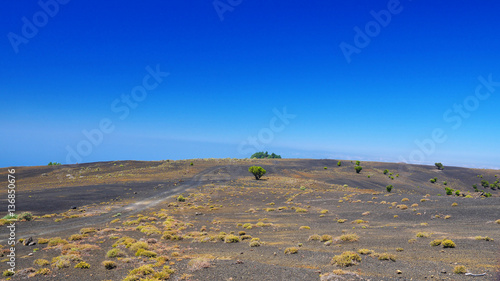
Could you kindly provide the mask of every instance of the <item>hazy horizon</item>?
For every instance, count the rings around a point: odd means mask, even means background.
[[[449,166],[500,169],[500,133],[495,123],[500,102],[500,37],[491,28],[500,24],[497,13],[500,3],[464,1],[455,4],[405,0],[371,1],[366,0],[337,3],[314,2],[214,1],[178,2],[150,1],[111,2],[55,0],[36,2],[7,1],[2,12],[0,50],[2,54],[0,92],[3,98],[0,167],[42,165],[52,162],[67,164],[98,161],[215,158],[247,158],[256,151],[276,152],[286,158],[347,159],[366,161],[401,162],[432,165],[437,161]]]

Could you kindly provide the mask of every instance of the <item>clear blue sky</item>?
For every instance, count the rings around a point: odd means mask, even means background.
[[[259,0],[181,1],[113,1],[41,0],[42,6],[35,1],[4,1],[0,16],[1,41],[0,80],[1,110],[0,167],[15,165],[44,165],[51,161],[66,163],[132,159],[147,160],[223,157],[248,157],[260,147],[288,158],[328,158],[435,163],[473,167],[500,167],[499,122],[500,88],[500,37],[498,33],[500,3],[493,1],[392,1],[266,1]],[[443,135],[431,140],[436,128]],[[290,116],[279,119],[285,109]],[[92,133],[90,139],[83,134],[84,130]],[[248,138],[254,138],[254,146],[249,143]],[[121,100],[123,96],[129,96],[128,102]],[[149,72],[156,72],[156,79]]]

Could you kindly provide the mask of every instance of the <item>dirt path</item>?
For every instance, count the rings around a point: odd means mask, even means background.
[[[116,209],[112,213],[108,213],[97,216],[93,216],[64,220],[55,225],[45,222],[34,222],[18,224],[17,231],[17,237],[21,238],[33,236],[34,237],[46,236],[49,234],[54,235],[60,232],[65,232],[72,230],[80,229],[84,227],[91,227],[109,222],[114,219],[113,214],[119,213],[123,216],[128,216],[133,215],[166,201],[172,196],[185,192],[190,189],[202,185],[213,182],[222,182],[235,179],[242,176],[243,166],[229,166],[218,166],[206,169],[200,173],[176,186],[153,196],[149,197]],[[7,237],[6,233],[7,228],[3,228],[1,237]],[[7,243],[7,239],[1,239],[0,244]]]

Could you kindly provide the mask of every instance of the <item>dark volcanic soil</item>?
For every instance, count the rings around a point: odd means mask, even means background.
[[[174,270],[168,280],[471,280],[496,280],[500,255],[500,199],[498,190],[486,190],[494,195],[489,198],[480,197],[471,186],[483,179],[494,182],[499,171],[446,167],[442,172],[433,167],[390,163],[362,162],[363,170],[357,175],[350,160],[337,167],[337,160],[248,160],[210,159],[204,160],[145,162],[107,162],[55,167],[33,167],[19,168],[18,212],[29,211],[39,216],[34,221],[17,223],[17,238],[49,238],[60,237],[66,241],[30,246],[16,245],[17,270],[47,268],[47,275],[37,274],[28,280],[125,280],[139,280],[152,276],[166,278],[163,267],[167,265]],[[371,250],[369,255],[359,254],[362,261],[344,268],[331,263],[333,257],[347,251],[357,252],[362,249]],[[116,243],[127,237],[143,242],[156,258],[142,257],[134,246]],[[73,268],[80,261],[70,261],[59,269],[53,257],[66,258],[71,257],[89,263],[90,269]],[[247,171],[252,164],[264,167],[268,172],[259,182]],[[487,273],[479,278],[453,273],[455,266],[464,265],[468,273]],[[429,245],[435,239],[452,239],[456,248]],[[129,272],[142,266],[151,267],[147,275],[134,275]],[[107,257],[107,251],[117,248],[122,251],[123,257]],[[101,263],[105,260],[114,261],[118,267],[107,271]],[[459,190],[461,195],[446,196],[444,186]],[[6,250],[7,229],[2,227],[0,242]],[[11,280],[24,280],[31,273],[18,272]],[[249,247],[251,238],[260,238],[260,247]],[[356,234],[355,242],[342,240],[345,234]],[[285,254],[286,248],[297,248],[297,254]],[[47,259],[48,265],[33,264],[38,259]],[[232,233],[241,240],[236,243],[229,243]],[[395,261],[379,259],[386,254],[391,255]],[[389,184],[395,186],[390,194],[384,188]],[[181,194],[187,199],[183,203],[175,200]],[[390,171],[394,179],[382,173],[386,168]],[[310,240],[317,234],[325,241]],[[439,178],[435,184],[428,182],[433,177]],[[9,267],[3,262],[2,271]],[[74,235],[84,233],[82,238]]]

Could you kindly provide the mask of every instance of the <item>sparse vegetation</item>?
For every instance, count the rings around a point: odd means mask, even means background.
[[[358,263],[362,260],[360,256],[356,253],[351,251],[346,251],[339,255],[334,256],[332,259],[331,263],[336,265],[340,267],[345,267],[352,266]]]
[[[297,254],[298,252],[298,248],[294,247],[288,247],[290,248],[286,248],[284,252],[286,254]]]
[[[396,256],[392,254],[386,253],[381,253],[383,254],[379,254],[378,259],[381,260],[385,260],[396,261]]]
[[[455,244],[452,240],[448,239],[443,239],[441,245],[442,243],[443,248],[455,248],[456,245]]]
[[[359,240],[359,236],[356,234],[354,233],[350,233],[352,234],[345,234],[340,236],[339,238],[341,241],[348,242],[355,242]]]
[[[106,260],[102,262],[102,266],[103,265],[105,269],[110,270],[116,268],[117,266],[116,262],[107,260]]]
[[[463,274],[467,273],[466,267],[462,265],[457,265],[456,267],[455,265],[453,272],[456,274]]]

